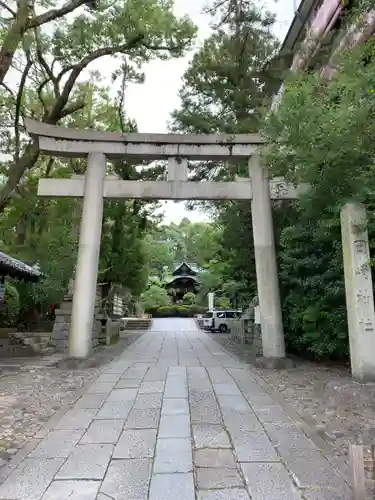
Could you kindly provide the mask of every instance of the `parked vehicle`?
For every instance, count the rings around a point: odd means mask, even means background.
[[[211,311],[207,311],[203,316],[203,329],[213,332],[218,331],[222,333],[228,332],[230,329],[229,324],[229,320],[239,318],[241,315],[241,311],[235,310],[216,310]]]

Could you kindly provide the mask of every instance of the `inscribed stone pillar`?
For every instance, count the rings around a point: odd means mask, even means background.
[[[91,340],[92,334],[99,260],[103,211],[103,191],[106,169],[106,156],[101,153],[89,153],[86,172],[81,224],[80,228],[78,256],[75,278],[71,328],[69,338],[69,356],[73,358],[86,358],[90,354],[92,344]]]
[[[261,321],[263,353],[264,358],[285,358],[285,348],[281,309],[276,256],[270,192],[266,169],[261,164],[259,154],[254,154],[249,161],[249,172],[252,182],[253,197],[252,202],[252,219],[257,282]]]
[[[375,381],[375,333],[374,328],[375,320],[373,290],[368,239],[366,224],[366,209],[363,204],[350,202],[341,209],[341,223],[345,285],[350,350],[352,377],[360,382]]]

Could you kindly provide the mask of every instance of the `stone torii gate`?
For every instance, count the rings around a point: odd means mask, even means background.
[[[187,200],[251,200],[257,283],[261,320],[263,356],[275,362],[285,359],[285,350],[274,236],[271,200],[296,200],[309,186],[303,185],[296,188],[280,178],[268,180],[266,167],[261,164],[259,153],[265,142],[258,134],[228,135],[151,134],[126,134],[114,132],[85,131],[48,125],[31,120],[25,120],[27,132],[38,142],[41,151],[55,156],[87,158],[87,170],[85,176],[74,176],[70,179],[39,179],[38,195],[46,197],[83,197],[83,204],[73,301],[71,328],[69,334],[69,355],[73,358],[85,358],[90,354],[95,298],[99,259],[104,198]],[[372,287],[371,272],[363,263],[368,261],[369,253],[366,231],[355,232],[352,225],[363,217],[364,211],[349,204],[342,210],[342,222],[345,275],[352,369],[353,374],[358,380],[375,379],[375,367],[374,304],[372,294],[367,293]],[[119,157],[125,157],[140,160],[168,160],[168,181],[125,181],[106,175],[106,161]],[[238,178],[233,182],[193,182],[188,180],[187,159],[194,160],[212,160],[235,161],[247,159],[249,166],[249,178]],[[357,270],[361,262],[361,272]]]

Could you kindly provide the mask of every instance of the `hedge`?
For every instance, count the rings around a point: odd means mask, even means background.
[[[152,309],[154,308],[149,308],[146,312],[151,315],[155,318],[168,317],[193,317],[198,314],[201,314],[205,312],[207,308],[195,305],[173,305],[169,306],[163,306],[158,308]]]

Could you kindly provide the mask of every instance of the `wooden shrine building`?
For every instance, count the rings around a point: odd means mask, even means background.
[[[199,281],[196,277],[197,273],[188,263],[184,262],[176,267],[172,274],[172,278],[165,284],[165,286],[171,296],[173,301],[177,302],[181,301],[186,293],[191,292],[195,294],[198,290],[199,286]]]

